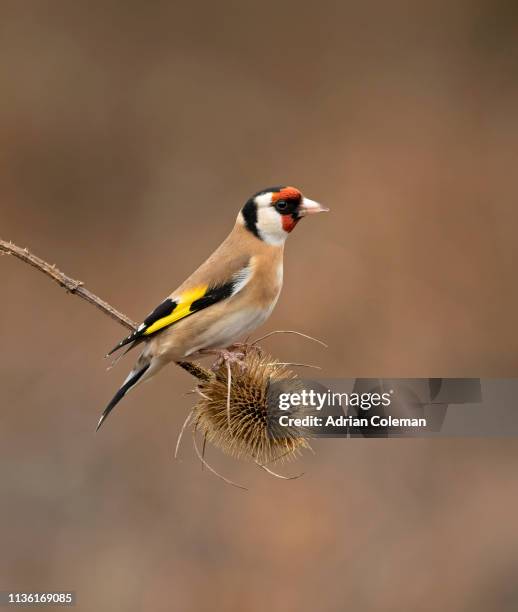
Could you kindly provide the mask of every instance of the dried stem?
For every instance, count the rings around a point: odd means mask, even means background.
[[[178,436],[174,454],[174,459],[177,459],[181,442],[184,432],[189,423],[191,419],[193,414],[193,410],[191,410],[187,416],[183,424]]]
[[[196,454],[201,463],[212,473],[217,477],[225,482],[230,485],[243,490],[248,490],[247,488],[227,478],[218,472],[205,460],[198,447],[196,441],[196,425],[193,431],[193,446]]]
[[[262,464],[256,461],[256,465],[260,468],[265,471],[269,474],[279,479],[286,480],[294,480],[299,478],[303,476],[305,474],[303,473],[292,476],[286,476],[279,474],[275,472],[269,468],[264,464]]]
[[[0,239],[0,252],[9,255],[13,255],[22,261],[32,266],[45,274],[70,293],[77,295],[95,306],[110,317],[118,322],[122,325],[131,330],[135,330],[138,325],[124,314],[119,312],[110,305],[84,287],[82,282],[71,278],[59,270],[56,266],[51,264],[32,254],[28,249],[19,247],[9,242],[4,241]]]
[[[319,366],[310,364],[301,363],[287,362],[272,362],[272,363],[268,365],[283,365],[288,366],[305,367],[319,370],[323,369]]]
[[[232,376],[230,364],[227,360],[227,404],[227,421],[228,425],[229,433],[231,433],[231,398]]]
[[[291,330],[276,330],[266,334],[255,340],[252,344],[253,347],[259,342],[273,335],[281,333],[282,334],[294,334],[305,338],[313,341],[321,345],[326,348],[328,348],[328,345],[322,341],[309,335],[297,331]]]

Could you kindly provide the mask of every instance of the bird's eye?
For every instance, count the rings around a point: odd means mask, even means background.
[[[276,204],[275,207],[277,211],[281,212],[286,211],[288,207],[288,203],[287,202],[283,200],[279,200]]]

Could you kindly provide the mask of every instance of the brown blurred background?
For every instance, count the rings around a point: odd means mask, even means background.
[[[229,231],[239,207],[251,193],[271,184],[294,184],[332,208],[332,214],[302,222],[287,243],[285,289],[275,312],[261,332],[291,327],[329,341],[328,351],[296,338],[276,337],[264,344],[278,357],[321,364],[325,376],[517,376],[517,244],[518,10],[512,1],[326,2],[8,2],[0,4],[0,237],[10,239],[55,263],[133,318],[141,318],[200,263]],[[509,612],[518,609],[518,539],[516,530],[518,451],[516,440],[317,440],[314,455],[286,468],[286,473],[307,472],[299,481],[282,482],[209,448],[208,459],[222,472],[251,489],[245,494],[202,472],[186,436],[180,463],[171,459],[177,434],[193,400],[189,375],[173,366],[128,397],[96,436],[96,419],[132,363],[132,357],[107,374],[103,355],[124,333],[123,328],[20,262],[4,257],[0,259],[0,334],[1,466],[0,589],[76,590],[79,610],[170,611],[404,611]]]

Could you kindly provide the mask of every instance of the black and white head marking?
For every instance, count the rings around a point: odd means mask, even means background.
[[[300,217],[298,212],[302,199],[302,195],[296,188],[277,186],[260,191],[247,201],[240,214],[241,220],[245,227],[258,238],[269,244],[276,245],[283,244],[289,233],[293,229]]]

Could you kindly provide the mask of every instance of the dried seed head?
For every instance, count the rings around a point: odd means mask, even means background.
[[[295,457],[305,448],[311,449],[302,429],[294,427],[283,427],[272,433],[271,422],[269,428],[269,390],[272,383],[280,381],[296,381],[297,377],[287,366],[278,362],[255,346],[247,345],[244,349],[243,363],[222,364],[213,375],[200,380],[197,388],[200,398],[193,411],[192,420],[195,430],[201,432],[205,438],[226,453],[238,458],[252,459],[262,465]],[[230,390],[228,376],[230,368]]]

